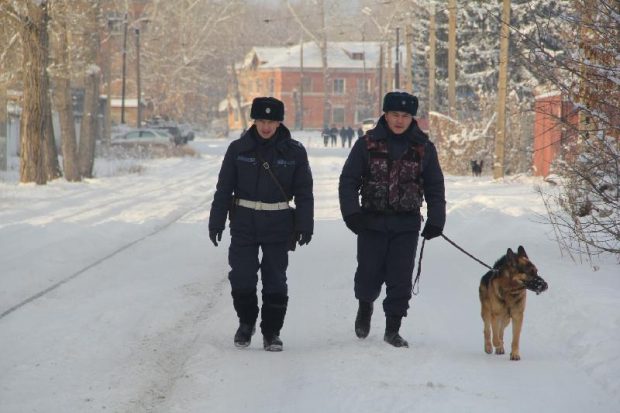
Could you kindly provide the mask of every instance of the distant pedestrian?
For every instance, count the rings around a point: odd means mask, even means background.
[[[330,130],[331,144],[332,147],[335,147],[337,144],[337,137],[339,132],[336,126],[334,124]]]
[[[284,116],[284,104],[273,97],[258,97],[253,100],[250,114],[254,122],[247,132],[229,145],[223,160],[211,208],[209,222],[209,238],[216,247],[221,240],[228,214],[230,222],[231,241],[228,253],[228,260],[231,268],[228,277],[230,282],[233,305],[239,320],[239,326],[234,336],[234,346],[241,348],[249,346],[254,333],[259,312],[257,293],[258,271],[262,282],[262,302],[260,327],[263,337],[263,346],[266,351],[282,351],[283,345],[279,335],[284,322],[289,297],[287,283],[288,251],[294,249],[295,244],[304,245],[310,243],[313,232],[313,182],[306,151],[302,144],[292,138],[289,130],[282,123]],[[288,203],[294,199],[296,208],[292,208]]]
[[[358,138],[362,138],[364,136],[364,132],[361,126],[357,129],[357,136]]]
[[[347,136],[348,146],[350,149],[352,142],[353,136],[356,134],[351,126],[348,126],[347,131]]]
[[[339,133],[341,140],[341,145],[344,149],[345,146],[345,143],[347,139],[347,129],[343,126],[342,126],[339,132]]]
[[[331,139],[331,134],[330,129],[326,126],[325,126],[322,132],[324,147],[327,147],[329,143],[330,137]]]

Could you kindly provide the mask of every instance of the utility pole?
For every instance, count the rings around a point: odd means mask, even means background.
[[[142,117],[141,94],[141,83],[140,60],[140,29],[136,27],[135,31],[136,37],[136,60],[137,94],[137,127],[140,128],[141,126]]]
[[[378,113],[382,113],[382,100],[384,92],[383,91],[383,77],[384,55],[384,44],[380,43],[379,65],[378,70],[378,86],[379,98],[377,99],[378,103]]]
[[[300,130],[303,130],[304,126],[304,68],[304,62],[303,55],[304,51],[303,42],[303,35],[300,40],[300,89],[299,87],[300,94],[299,98],[300,112]]]
[[[323,73],[324,100],[323,103],[323,122],[324,128],[327,127],[331,120],[330,105],[330,92],[329,77],[327,55],[327,38],[324,5],[324,1],[320,0],[319,3],[320,7],[321,29],[321,38],[322,42],[321,53]]]
[[[235,97],[237,102],[237,106],[239,115],[242,122],[243,129],[246,130],[247,128],[247,121],[245,116],[245,112],[243,110],[241,99],[241,95],[235,66],[234,61],[231,65],[232,76],[233,78],[233,82],[235,89]]]
[[[394,86],[393,81],[392,63],[393,51],[391,36],[389,36],[389,29],[386,29],[384,36],[386,39],[387,44],[386,47],[387,49],[384,56],[386,60],[386,93],[392,90]]]
[[[397,26],[396,31],[396,43],[395,54],[396,52],[395,61],[395,66],[394,70],[395,78],[395,83],[394,85],[395,89],[399,89],[400,87],[399,64],[400,62],[399,39],[399,29]]]
[[[510,0],[503,0],[502,24],[501,28],[500,41],[499,73],[497,111],[497,121],[493,170],[494,179],[502,178],[504,175],[504,157],[506,126],[505,122],[506,112],[507,78],[509,37],[510,11],[511,4]]]
[[[430,112],[435,110],[435,79],[436,65],[435,61],[436,51],[436,34],[435,11],[435,6],[432,2],[430,13],[429,40],[430,49],[429,52],[429,92],[428,111]]]
[[[448,89],[449,111],[449,116],[453,118],[456,116],[456,9],[456,0],[449,0],[449,21],[448,56],[448,74],[449,82]]]
[[[127,32],[128,28],[127,13],[125,13],[123,24],[124,26],[123,42],[122,59],[122,85],[121,108],[121,124],[125,124],[125,104],[126,82],[126,63],[127,41]]]
[[[413,39],[413,29],[411,24],[407,24],[405,27],[405,42],[406,68],[404,76],[404,89],[409,92],[413,94],[413,53],[412,49]]]

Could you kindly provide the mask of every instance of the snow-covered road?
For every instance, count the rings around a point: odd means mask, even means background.
[[[394,349],[381,341],[385,323],[378,302],[369,339],[359,341],[352,332],[356,306],[351,286],[355,267],[355,239],[339,219],[337,180],[348,149],[319,147],[318,136],[300,133],[299,138],[307,144],[315,180],[316,226],[312,243],[291,254],[289,272],[290,303],[282,336],[285,349],[281,354],[264,352],[258,335],[249,349],[239,350],[231,344],[236,325],[227,278],[228,233],[218,249],[208,242],[206,224],[220,163],[228,141],[204,139],[192,143],[202,156],[141,162],[137,173],[122,172],[136,166],[99,161],[98,178],[77,185],[59,181],[43,187],[0,182],[0,413],[47,412],[381,412],[523,412],[616,412],[620,403],[620,362],[616,348],[620,338],[620,280],[616,263],[599,263],[599,271],[571,262],[550,239],[550,228],[540,223],[544,208],[533,188],[539,182],[531,178],[496,182],[466,177],[447,177],[448,219],[445,234],[491,265],[509,247],[524,246],[551,288],[546,294],[529,296],[521,345],[522,361],[510,362],[508,357],[484,354],[477,288],[485,269],[441,239],[430,241],[425,248],[420,291],[401,330],[412,348]]]

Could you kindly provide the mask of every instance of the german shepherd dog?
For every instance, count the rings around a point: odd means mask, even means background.
[[[510,360],[520,360],[519,343],[526,301],[526,290],[528,289],[539,294],[547,289],[548,285],[538,274],[537,268],[529,259],[523,247],[519,245],[517,255],[509,248],[506,254],[496,262],[493,268],[482,277],[479,288],[479,295],[481,303],[481,314],[484,324],[484,349],[487,354],[491,354],[494,346],[496,354],[504,354],[504,330],[512,319],[512,339]]]

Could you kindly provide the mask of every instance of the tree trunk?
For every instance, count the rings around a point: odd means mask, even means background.
[[[58,60],[59,74],[55,79],[56,86],[55,91],[55,103],[60,119],[60,128],[62,137],[61,144],[61,148],[63,159],[63,167],[66,180],[72,182],[80,181],[81,177],[78,166],[77,153],[77,143],[70,87],[71,87],[69,62],[66,20],[62,18],[55,19],[58,24],[57,29],[57,48],[56,55]],[[66,9],[60,8],[57,13],[64,13]]]
[[[52,104],[50,92],[50,85],[49,74],[47,71],[50,48],[48,23],[49,21],[49,10],[46,10],[44,18],[44,29],[41,33],[41,42],[46,53],[44,71],[45,71],[43,89],[45,96],[45,102],[44,113],[45,119],[44,138],[45,142],[44,149],[44,158],[45,172],[47,180],[53,180],[62,176],[58,159],[58,155],[53,128],[52,113]]]
[[[510,14],[511,0],[503,0],[502,26],[501,30],[500,45],[499,71],[497,107],[497,125],[495,141],[495,146],[493,170],[494,179],[504,178],[504,157],[505,153],[506,119],[507,71],[508,73],[508,60],[510,25]]]
[[[100,9],[98,1],[89,1],[86,16],[86,35],[84,39],[85,53],[85,69],[84,86],[85,90],[84,99],[84,108],[80,132],[79,147],[78,152],[79,158],[78,163],[81,176],[87,178],[93,178],[93,171],[97,132],[97,119],[99,95],[99,86],[100,70],[96,63],[99,50],[99,40],[97,28],[97,14]]]
[[[456,52],[457,48],[456,43],[456,29],[457,11],[456,0],[449,0],[449,23],[448,56],[448,90],[449,112],[449,116],[456,119]]]
[[[80,132],[79,151],[79,171],[82,177],[89,178],[93,178],[93,171],[96,139],[96,127],[98,99],[98,81],[99,71],[92,66],[87,73],[85,79],[84,110]]]
[[[47,180],[53,180],[62,176],[58,159],[58,154],[56,146],[53,125],[52,115],[51,98],[48,92],[48,98],[47,96],[48,103],[45,110],[45,123],[44,136],[45,144],[44,149],[45,171]]]
[[[38,5],[28,2],[28,21],[24,22],[20,27],[23,46],[23,84],[24,88],[20,132],[20,182],[25,183],[35,182],[39,184],[46,184],[45,162],[44,155],[46,107],[49,103],[47,89],[46,72],[47,54],[45,38],[47,27],[47,1],[41,1]]]

